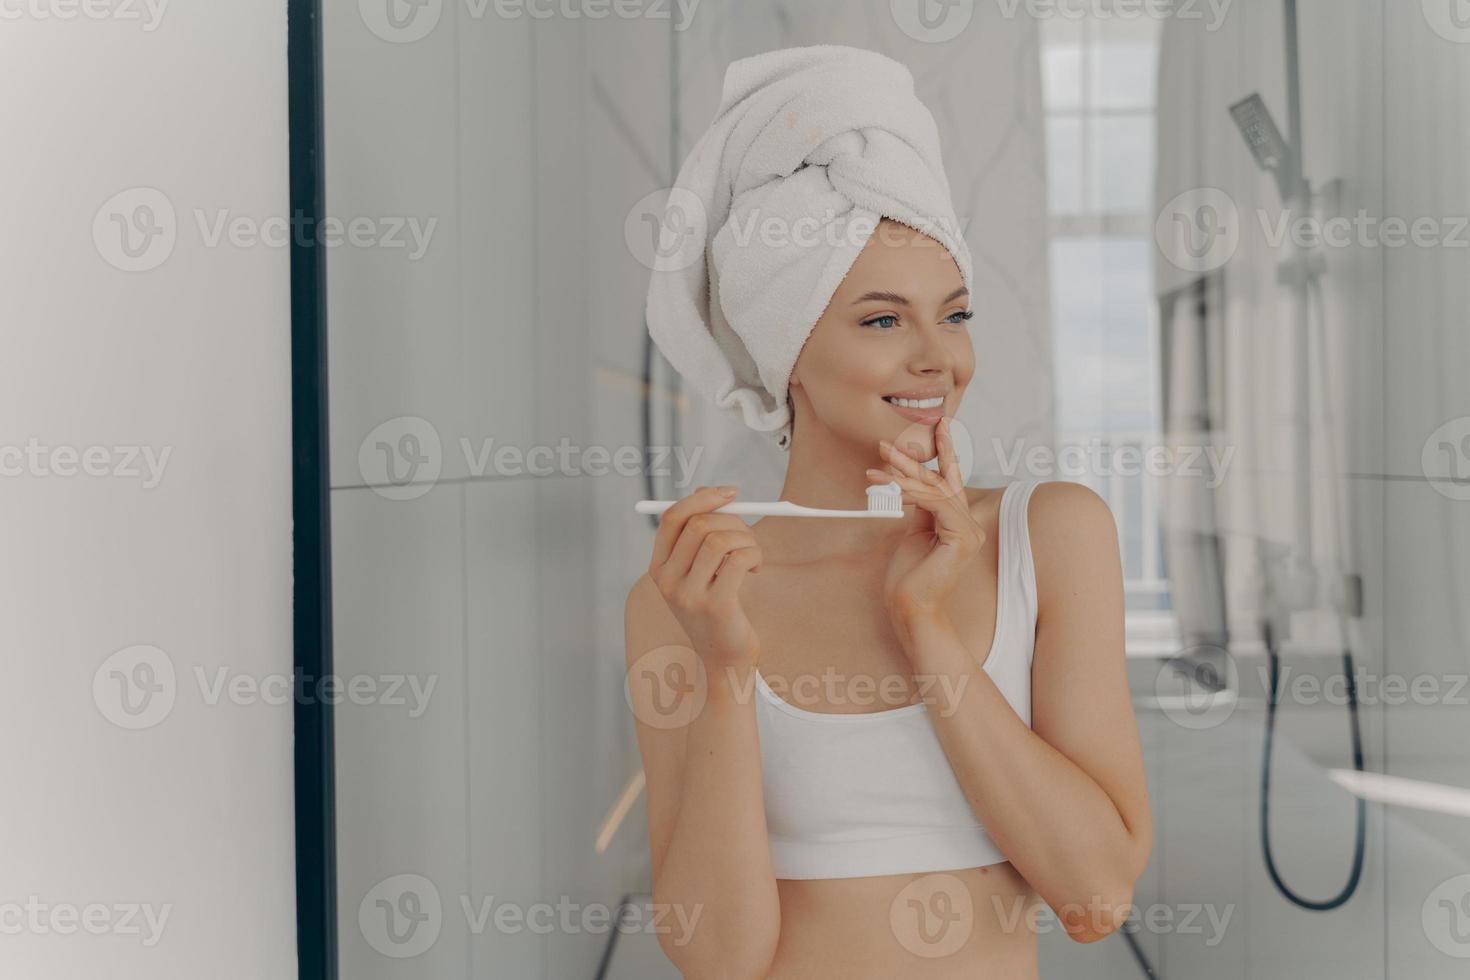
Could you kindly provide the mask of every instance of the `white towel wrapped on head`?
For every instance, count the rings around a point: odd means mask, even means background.
[[[915,94],[911,72],[900,63],[877,52],[843,46],[823,45],[776,50],[731,62],[725,75],[719,111],[681,168],[665,208],[646,307],[648,330],[669,363],[724,410],[757,431],[778,432],[783,447],[789,444],[788,381],[801,347],[881,218],[895,219],[935,239],[954,257],[966,287],[971,288],[971,258],[952,206],[934,118]]]

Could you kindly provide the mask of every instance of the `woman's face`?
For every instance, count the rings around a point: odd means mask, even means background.
[[[796,416],[795,439],[812,438],[814,430],[876,453],[878,440],[885,439],[924,462],[935,457],[934,427],[940,417],[952,417],[974,372],[974,354],[968,323],[969,297],[954,259],[938,242],[901,223],[884,219],[866,244],[811,333],[793,369],[790,386]]]

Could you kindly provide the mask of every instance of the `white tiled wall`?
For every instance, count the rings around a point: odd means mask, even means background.
[[[414,718],[414,704],[344,702],[336,708],[338,849],[341,959],[344,977],[464,976],[468,954],[458,896],[469,894],[470,811],[466,779],[469,752],[465,643],[464,534],[461,487],[449,484],[411,501],[388,500],[368,489],[337,490],[332,495],[334,655],[337,672],[345,677],[412,675],[428,693],[426,710]],[[379,954],[359,927],[359,905],[379,881],[409,873],[431,881],[445,912],[438,941],[416,958],[391,959]],[[411,699],[407,684],[399,693]]]
[[[444,4],[435,28],[419,41],[391,44],[367,29],[354,4],[327,5],[326,47],[328,211],[438,220],[426,255],[414,261],[400,250],[341,249],[329,258],[336,662],[338,673],[420,673],[438,678],[427,712],[415,719],[377,705],[344,705],[338,716],[339,921],[345,974],[357,978],[423,976],[592,977],[608,940],[606,930],[496,927],[493,910],[505,903],[613,907],[644,875],[642,811],[631,814],[599,854],[597,834],[639,763],[623,696],[622,604],[648,545],[627,504],[643,494],[637,478],[585,473],[577,449],[640,446],[642,298],[647,276],[623,243],[623,221],[634,201],[666,182],[668,22],[500,16],[495,5]],[[439,936],[427,950],[403,959],[377,951],[359,924],[359,905],[380,881],[406,873],[429,879],[440,901]],[[370,431],[400,415],[424,419],[438,436],[438,481],[404,500],[359,467],[359,448]],[[505,446],[520,454],[543,446],[556,472],[537,476],[493,460]],[[571,465],[563,469],[553,454],[565,445]],[[476,926],[488,900],[492,918]]]

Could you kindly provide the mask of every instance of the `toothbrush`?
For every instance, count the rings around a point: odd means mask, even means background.
[[[746,502],[738,501],[718,507],[712,512],[748,516],[788,516],[834,518],[904,518],[902,503],[902,488],[895,482],[867,487],[867,510],[853,510],[812,508],[785,501],[763,502]],[[635,511],[640,514],[657,515],[663,513],[678,501],[641,500],[635,504]]]

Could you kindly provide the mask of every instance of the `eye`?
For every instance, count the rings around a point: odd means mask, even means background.
[[[869,327],[879,327],[880,331],[889,329],[897,323],[898,317],[891,314],[885,314],[862,322],[861,325]]]
[[[967,310],[963,311],[958,311],[946,319],[953,323],[958,323],[970,320],[974,315],[974,310]],[[954,319],[958,316],[958,320]]]

